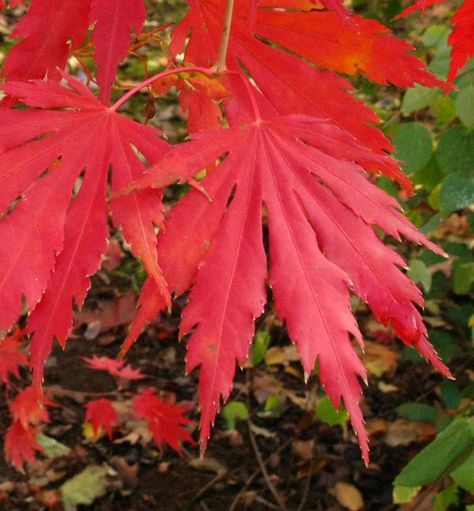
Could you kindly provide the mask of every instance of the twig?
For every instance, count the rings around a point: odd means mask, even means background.
[[[313,446],[312,454],[309,466],[309,470],[307,478],[305,484],[301,501],[298,507],[297,511],[303,511],[304,508],[306,504],[308,498],[311,485],[312,473],[314,465],[315,455],[314,448]]]
[[[220,472],[206,483],[196,494],[192,500],[192,502],[194,502],[199,499],[211,488],[225,476],[228,474],[228,470],[227,470]]]
[[[135,94],[155,81],[166,77],[174,74],[185,73],[200,73],[207,76],[213,76],[215,72],[211,69],[200,67],[183,67],[181,68],[176,68],[168,69],[149,78],[140,83],[134,87],[125,94],[116,102],[108,109],[113,112],[118,110],[127,100]]]
[[[234,6],[234,0],[227,0],[227,3],[223,28],[222,36],[218,53],[216,61],[213,68],[217,74],[219,74],[226,70],[226,62],[229,43],[230,37],[233,14]]]
[[[259,466],[250,476],[246,481],[244,485],[239,492],[235,497],[232,502],[228,510],[229,511],[235,511],[236,508],[242,496],[248,488],[258,476],[261,472],[261,468]],[[292,438],[283,443],[272,455],[277,455],[285,449],[292,443]],[[265,466],[270,462],[271,457],[264,461]]]
[[[268,487],[279,507],[283,511],[287,511],[287,510],[282,500],[270,478],[264,462],[256,440],[255,435],[252,430],[252,424],[249,418],[248,420],[248,427],[249,435],[254,452],[261,471]]]
[[[273,504],[262,497],[258,495],[255,498],[255,500],[266,507],[270,508],[268,509],[273,509],[277,510],[280,509],[279,507],[274,504]]]

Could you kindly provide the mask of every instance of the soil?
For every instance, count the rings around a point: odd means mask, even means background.
[[[115,380],[105,372],[87,368],[81,358],[94,355],[116,357],[126,327],[116,327],[92,340],[87,340],[86,325],[76,330],[76,338],[69,340],[66,351],[56,348],[47,365],[46,382],[59,406],[50,409],[51,420],[43,432],[73,449],[68,456],[29,467],[24,475],[15,471],[0,457],[0,509],[6,511],[59,511],[63,508],[57,499],[47,500],[63,482],[91,464],[106,465],[110,473],[109,492],[89,506],[79,506],[78,511],[225,511],[284,509],[288,511],[333,511],[345,509],[335,496],[334,489],[338,482],[349,483],[360,491],[366,511],[388,511],[398,509],[392,502],[393,480],[408,460],[435,436],[435,430],[421,425],[419,439],[404,446],[403,432],[397,445],[387,445],[386,438],[388,428],[398,419],[394,408],[407,401],[435,402],[441,378],[424,363],[398,362],[385,377],[371,377],[362,405],[368,424],[375,424],[371,437],[371,464],[365,468],[355,437],[349,428],[331,427],[317,420],[302,404],[321,392],[313,378],[305,387],[298,363],[291,360],[281,365],[262,365],[238,372],[232,398],[246,402],[250,412],[250,423],[244,420],[237,423],[237,430],[229,431],[223,418],[218,417],[204,460],[199,462],[199,447],[186,445],[181,457],[168,448],[161,451],[153,444],[117,442],[130,431],[117,431],[112,441],[105,437],[94,443],[83,435],[84,401],[99,394],[124,399],[145,384],[189,406],[195,438],[197,438],[197,374],[184,375],[185,345],[177,340],[179,303],[171,317],[162,317],[131,350],[126,362],[149,376],[145,381],[127,383],[117,394]],[[259,382],[267,380],[294,399],[285,399],[281,415],[274,417],[262,417],[262,403],[257,399]],[[106,292],[96,283],[87,306],[92,309],[105,300],[122,293],[119,284],[113,293]],[[288,344],[283,328],[277,326],[271,331],[274,344],[282,347]],[[0,410],[0,436],[2,441],[9,419],[6,404]],[[395,391],[381,390],[380,381],[394,385]],[[258,458],[265,463],[267,474],[263,477]],[[59,473],[57,480],[48,481],[49,473]],[[12,483],[8,492],[1,493],[5,483]],[[401,347],[391,342],[390,349],[400,351]],[[47,479],[38,484],[38,472]],[[279,504],[270,489],[276,488]],[[252,423],[252,439],[248,432]]]

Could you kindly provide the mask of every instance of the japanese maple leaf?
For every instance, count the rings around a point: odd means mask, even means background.
[[[461,6],[456,12],[452,19],[453,29],[448,39],[449,44],[452,46],[450,67],[448,75],[448,81],[453,82],[461,69],[466,63],[469,58],[474,57],[474,0],[464,0]],[[414,4],[403,11],[395,18],[401,18],[421,9],[422,11],[431,6],[445,2],[445,0],[419,0]]]
[[[100,96],[103,102],[108,104],[112,85],[114,83],[119,62],[128,55],[130,40],[132,31],[138,36],[141,32],[146,16],[144,0],[91,0],[91,6],[90,19],[91,23],[96,23],[92,38],[95,46],[95,59],[98,65],[97,80],[101,88]]]
[[[18,330],[16,332],[0,341],[0,379],[5,385],[9,385],[11,376],[19,377],[19,370],[20,366],[28,366],[28,361],[22,351],[20,351],[20,342],[19,338],[22,332]]]
[[[414,4],[408,7],[398,14],[394,19],[400,19],[406,17],[414,12],[421,10],[423,12],[430,7],[444,2],[446,0],[417,0]]]
[[[110,439],[112,439],[112,432],[114,427],[118,425],[118,420],[116,411],[111,401],[105,398],[95,400],[91,401],[86,404],[86,421],[91,423],[95,439],[97,440],[101,429],[106,432]]]
[[[162,96],[171,86],[175,86],[182,90],[181,105],[184,111],[188,113],[188,128],[191,132],[203,129],[220,129],[222,113],[218,103],[230,95],[219,77],[211,77],[196,73],[189,72],[187,73],[178,73],[164,78],[153,83],[152,87],[155,93]]]
[[[453,29],[448,39],[449,44],[452,46],[450,68],[447,80],[454,81],[460,70],[466,63],[469,57],[474,57],[474,0],[464,0],[463,4],[455,14],[452,20]]]
[[[442,82],[428,72],[424,64],[411,53],[413,47],[393,36],[386,27],[374,20],[369,20],[353,15],[351,24],[333,12],[323,11],[307,12],[308,0],[293,0],[289,6],[285,0],[259,1],[254,25],[250,21],[248,1],[236,1],[229,46],[227,66],[238,73],[243,65],[268,99],[281,114],[300,113],[331,119],[348,130],[362,142],[378,152],[390,151],[392,147],[381,131],[372,126],[379,121],[375,114],[354,97],[352,84],[332,71],[352,75],[362,73],[378,84],[392,83],[399,86],[413,86],[415,82],[430,86],[442,86]],[[184,51],[186,60],[204,66],[214,64],[219,47],[226,0],[190,0],[190,11],[173,32],[172,49],[176,55]],[[317,69],[298,57],[302,57],[327,70]],[[408,181],[398,174],[403,186],[410,187]],[[192,111],[193,101],[183,96]],[[195,106],[201,111],[204,106],[200,103]],[[276,44],[267,44],[268,40]]]
[[[10,1],[4,0],[0,0],[0,10],[4,9],[6,4],[8,7],[13,8],[23,4],[24,2],[24,0],[8,0]]]
[[[359,404],[361,390],[359,378],[366,379],[366,373],[354,350],[351,337],[364,344],[350,309],[350,291],[369,304],[378,320],[391,326],[407,344],[415,347],[444,374],[449,374],[426,339],[426,330],[416,305],[423,306],[421,291],[398,269],[405,266],[403,259],[383,243],[374,231],[374,225],[398,239],[402,236],[440,252],[401,213],[396,201],[368,181],[358,161],[370,161],[384,167],[387,158],[362,147],[348,132],[325,120],[302,115],[280,116],[254,89],[244,102],[244,92],[229,108],[235,128],[197,134],[192,142],[175,147],[156,167],[155,185],[159,187],[162,176],[175,172],[180,175],[193,174],[221,156],[226,159],[202,181],[212,201],[196,191],[190,192],[169,214],[166,232],[159,234],[160,261],[171,290],[181,294],[190,288],[189,303],[184,310],[180,329],[181,335],[191,334],[188,345],[187,370],[200,366],[201,441],[205,445],[221,400],[228,399],[237,362],[244,365],[254,331],[254,321],[262,312],[266,299],[265,283],[271,286],[278,316],[286,324],[290,338],[297,344],[307,377],[318,361],[320,380],[336,408],[343,400],[359,439],[364,458],[368,461],[368,443]],[[141,326],[165,306],[150,279],[144,288],[137,317],[125,346],[129,347]],[[268,216],[270,272],[268,276],[262,229],[262,211]],[[153,184],[153,173],[136,185],[140,187]]]
[[[16,421],[11,425],[9,426],[6,432],[4,445],[5,451],[5,456],[16,469],[23,472],[23,466],[25,462],[34,461],[36,457],[36,452],[43,452],[42,448],[36,439],[37,432],[36,428],[24,428],[20,421]]]
[[[56,404],[39,392],[38,388],[31,386],[29,386],[18,394],[13,401],[10,407],[11,414],[14,420],[20,422],[25,429],[31,426],[35,426],[42,422],[49,422],[49,415],[44,405],[54,406]]]
[[[134,369],[128,365],[125,365],[125,361],[118,359],[114,359],[106,357],[98,357],[94,355],[92,358],[83,357],[84,361],[92,368],[98,370],[103,370],[109,372],[112,376],[129,380],[138,380],[147,377],[138,369]]]
[[[56,68],[64,69],[70,48],[78,48],[83,41],[87,31],[90,0],[32,0],[29,10],[21,19],[12,34],[13,38],[21,40],[11,50],[2,67],[2,75],[11,80],[26,80],[36,78],[43,78],[46,74],[60,80],[60,76]]]
[[[184,415],[185,409],[181,406],[168,404],[157,397],[153,389],[143,389],[140,394],[135,397],[133,402],[135,413],[137,418],[146,420],[150,431],[153,435],[155,443],[161,448],[166,444],[179,453],[181,453],[181,447],[183,442],[195,443],[186,427],[191,421]]]
[[[22,101],[31,108],[0,111],[0,183],[2,188],[0,211],[5,216],[0,222],[0,235],[3,241],[0,250],[0,328],[7,330],[19,317],[23,297],[31,313],[27,327],[33,334],[31,345],[31,359],[36,384],[41,383],[44,359],[49,355],[55,336],[63,346],[72,324],[72,303],[81,308],[90,283],[89,277],[97,271],[107,247],[107,218],[110,209],[115,226],[121,228],[135,255],[141,258],[147,270],[156,280],[164,295],[168,294],[157,260],[155,226],[162,224],[162,207],[159,193],[150,190],[115,198],[107,206],[106,197],[109,169],[112,168],[111,191],[119,190],[143,174],[147,167],[136,150],[150,162],[157,161],[167,145],[160,140],[158,131],[134,122],[105,107],[78,81],[66,75],[67,86],[38,80],[30,83],[9,82],[3,86],[8,94]]]
[[[13,32],[12,37],[22,39],[12,49],[3,66],[2,75],[11,80],[24,80],[47,77],[60,80],[61,76],[57,69],[64,70],[70,51],[79,48],[85,39],[89,25],[93,25],[92,39],[95,47],[94,56],[98,67],[97,81],[101,89],[100,98],[104,103],[108,104],[118,65],[127,56],[132,33],[139,35],[146,17],[146,10],[143,0],[47,0],[32,0],[30,8],[20,21]],[[12,6],[20,4],[17,0]]]

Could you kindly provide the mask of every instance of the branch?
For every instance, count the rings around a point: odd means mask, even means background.
[[[227,0],[227,4],[226,9],[224,23],[222,36],[219,49],[217,58],[215,63],[212,69],[218,74],[220,74],[226,70],[226,62],[229,43],[230,37],[231,29],[234,7],[234,0]]]
[[[125,94],[108,109],[113,112],[118,110],[128,99],[145,87],[156,81],[166,77],[174,74],[185,73],[191,73],[191,72],[203,74],[207,76],[214,76],[215,72],[213,68],[193,67],[184,67],[178,68],[168,69],[149,78],[141,82],[130,90]]]

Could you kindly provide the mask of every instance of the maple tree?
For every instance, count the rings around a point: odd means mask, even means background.
[[[107,247],[109,215],[148,272],[136,316],[121,352],[127,352],[147,323],[170,306],[172,296],[190,292],[181,325],[181,336],[189,335],[187,369],[200,368],[201,441],[204,448],[221,401],[230,396],[236,363],[244,364],[253,337],[255,320],[262,312],[271,286],[276,311],[299,350],[306,376],[318,365],[320,379],[335,407],[344,401],[367,463],[370,452],[359,403],[365,371],[353,346],[353,338],[362,346],[363,340],[349,306],[352,292],[368,303],[379,322],[390,326],[407,345],[414,347],[444,375],[450,374],[431,346],[418,308],[423,307],[422,294],[401,270],[406,262],[377,235],[376,228],[398,240],[402,237],[442,253],[404,217],[397,202],[371,182],[370,174],[384,174],[411,194],[413,187],[390,153],[394,148],[379,128],[377,115],[356,96],[348,77],[362,75],[378,85],[452,87],[429,72],[410,44],[394,36],[386,26],[350,12],[341,1],[275,0],[189,0],[189,13],[172,29],[168,69],[136,85],[115,101],[117,68],[130,51],[133,40],[142,37],[146,14],[144,0],[33,0],[11,35],[17,40],[2,66],[4,97],[0,105],[0,206],[2,217],[0,223],[0,329],[8,331],[26,308],[34,391],[40,393],[45,363],[55,338],[63,347],[72,328],[73,306],[81,307]],[[180,103],[188,113],[190,141],[171,148],[159,130],[130,119],[118,112],[129,98],[148,85],[158,94],[172,83],[180,89]],[[191,441],[183,414],[161,403],[149,389],[135,399],[136,414],[147,420],[157,443],[166,442],[177,449],[181,440]],[[474,50],[472,46],[473,0],[465,0],[453,18],[451,83]],[[165,216],[162,200],[163,188],[179,181],[194,186]],[[84,68],[90,81],[85,85],[67,69],[71,55],[81,62],[81,51],[91,51],[93,65]],[[100,425],[110,434],[116,417],[108,404],[106,417],[97,414],[98,405],[90,404],[87,411],[96,435]],[[89,359],[91,367],[108,370],[118,378],[142,378],[122,364]],[[23,459],[38,449],[30,432],[20,430],[26,420],[17,419],[9,436],[30,438]],[[0,374],[5,381],[24,360],[20,358],[11,365],[0,366]],[[419,1],[403,15],[439,2]]]

